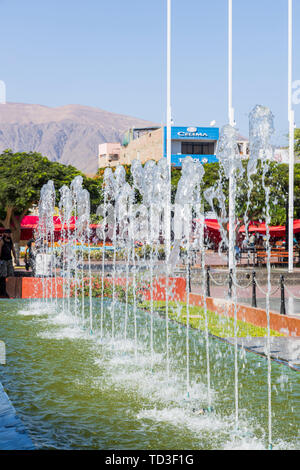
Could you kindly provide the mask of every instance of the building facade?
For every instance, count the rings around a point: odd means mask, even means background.
[[[99,168],[103,168],[109,166],[113,167],[122,164],[126,164],[130,165],[133,160],[137,159],[144,163],[149,160],[157,161],[167,156],[167,131],[166,127],[154,127],[152,128],[140,128],[132,129],[126,133],[126,137],[123,144],[101,144],[99,147],[99,154],[98,156]],[[217,162],[216,153],[219,136],[219,128],[215,127],[178,127],[172,126],[171,131],[171,164],[175,167],[181,167],[183,159],[188,156],[199,161],[203,164]],[[239,150],[242,157],[246,158],[249,151],[248,141],[241,136],[238,141]]]
[[[193,159],[198,160],[203,164],[217,162],[216,153],[217,145],[219,138],[219,129],[214,127],[171,127],[171,160],[172,166],[181,167],[183,159],[188,156],[192,157]],[[167,157],[167,128],[164,126],[164,156]]]
[[[119,164],[119,161],[121,149],[121,144],[119,143],[104,143],[99,145],[98,156],[98,167],[101,168],[112,166]]]

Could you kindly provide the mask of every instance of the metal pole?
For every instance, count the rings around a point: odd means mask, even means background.
[[[171,233],[171,216],[170,212],[171,198],[171,122],[172,118],[171,105],[171,0],[167,0],[167,140],[166,144],[167,156],[167,160],[169,173],[170,185],[167,204],[166,216],[166,254],[168,259],[170,253]]]
[[[233,271],[234,270],[230,269],[229,276],[229,285],[228,296],[230,300],[232,298],[232,294],[233,278]]]
[[[171,121],[172,117],[171,108],[171,0],[167,0],[167,6],[168,10],[167,15],[167,161],[170,169],[171,167]]]
[[[231,126],[235,126],[234,113],[234,109],[232,105],[233,100],[232,99],[233,94],[232,89],[233,89],[232,80],[233,75],[232,44],[232,29],[233,31],[232,22],[233,24],[232,17],[232,0],[228,0],[228,113],[229,123]],[[235,226],[234,228],[235,220],[235,197],[233,189],[234,185],[234,171],[231,171],[229,178],[229,254],[228,258],[229,270],[234,268],[235,236]]]
[[[294,112],[292,108],[292,87],[293,65],[293,0],[288,0],[288,22],[289,26],[288,41],[288,108],[289,130],[289,241],[288,249],[289,253],[289,272],[293,272],[293,237],[294,232],[293,228],[294,222]]]
[[[169,187],[167,192],[165,225],[165,239],[166,267],[166,354],[167,372],[167,376],[169,379],[169,329],[168,320],[169,298],[169,262],[171,243],[171,0],[167,0],[167,143],[167,160],[169,176]]]
[[[228,260],[229,270],[233,270],[234,266],[235,244],[236,244],[235,237],[235,173],[234,175],[235,170],[231,168],[229,179],[229,236],[229,248]]]
[[[285,242],[285,248],[288,252],[289,248],[289,204],[288,195],[287,198],[285,205],[286,217],[286,222],[285,227],[286,231]]]
[[[189,291],[191,294],[192,290],[191,277],[191,263],[189,258],[188,260],[188,285]]]
[[[233,101],[232,99],[233,95],[232,91],[233,87],[232,85],[233,69],[232,63],[233,65],[232,55],[233,57],[232,50],[232,42],[233,19],[232,21],[233,15],[232,0],[228,0],[228,105],[229,121],[230,125],[234,126],[234,109],[232,106]]]
[[[252,273],[252,307],[257,308],[256,288],[256,273],[254,270]]]
[[[282,315],[286,315],[285,301],[285,297],[284,280],[284,276],[282,275],[281,274],[280,279],[281,295],[281,299],[280,314]]]
[[[208,265],[206,273],[206,297],[211,297],[210,286],[210,268]]]

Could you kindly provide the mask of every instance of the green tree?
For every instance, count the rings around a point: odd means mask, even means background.
[[[261,164],[258,163],[256,173],[250,177],[253,184],[252,192],[249,194],[249,183],[247,175],[247,160],[243,161],[244,173],[237,181],[237,191],[236,214],[242,225],[244,216],[248,207],[247,215],[249,219],[254,221],[265,220],[266,216],[266,195],[263,187],[262,170]],[[265,179],[265,185],[270,187],[270,198],[269,196],[270,207],[271,225],[284,225],[286,221],[286,202],[288,198],[288,183],[289,173],[287,164],[279,164],[271,161]],[[203,194],[205,190],[216,185],[221,177],[222,188],[225,198],[225,205],[228,213],[229,195],[229,188],[228,181],[222,174],[219,163],[211,163],[204,166],[205,172],[203,177],[202,194],[202,198],[206,212],[211,209]],[[178,183],[181,176],[181,169],[172,167],[171,172],[171,181],[172,201],[174,201]],[[295,199],[300,201],[300,164],[295,164]],[[100,188],[103,182],[104,169],[100,169],[96,177]],[[125,165],[127,181],[132,184],[130,165]],[[295,217],[300,218],[300,205],[295,204]],[[219,210],[218,203],[215,199],[215,207],[217,211]]]
[[[11,229],[13,233],[13,238],[16,243],[20,241],[21,223],[22,219],[33,205],[38,203],[42,186],[49,180],[53,180],[56,190],[65,185],[69,185],[75,176],[82,175],[84,187],[90,191],[92,206],[97,204],[100,199],[100,196],[98,184],[92,179],[87,177],[74,167],[61,164],[57,162],[52,162],[47,158],[36,152],[24,153],[14,153],[10,150],[6,150],[0,156],[0,226]]]
[[[253,185],[251,192],[249,192],[249,182],[247,174],[247,161],[243,161],[244,171],[243,176],[237,179],[237,190],[236,213],[241,222],[242,222],[247,209],[247,215],[250,220],[254,221],[265,220],[266,216],[266,195],[263,186],[263,173],[261,163],[258,162],[256,173],[250,177]],[[271,220],[271,225],[284,225],[286,221],[286,203],[288,199],[289,173],[287,164],[279,164],[275,162],[270,162],[268,170],[265,177],[265,186],[270,188],[269,205]],[[225,204],[228,212],[229,195],[228,192],[228,182],[219,170],[219,164],[205,165],[204,185],[204,189],[215,185],[221,175],[223,191],[226,199]],[[300,193],[300,164],[295,164],[295,199],[299,201]],[[295,212],[294,216],[300,218],[300,206],[295,202]],[[209,210],[208,204],[205,201],[205,210]],[[218,208],[217,200],[215,201],[217,210]]]
[[[298,129],[295,129],[295,155],[296,157],[300,157],[300,128],[296,128]]]

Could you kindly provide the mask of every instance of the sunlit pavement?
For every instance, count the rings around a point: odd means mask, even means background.
[[[294,370],[300,370],[300,337],[291,338],[293,337],[270,337],[270,355],[272,359],[285,363]],[[267,337],[256,337],[254,338],[238,338],[237,342],[239,346],[253,353],[265,356],[267,355],[268,341]],[[232,339],[226,339],[233,345],[235,341],[233,337]]]

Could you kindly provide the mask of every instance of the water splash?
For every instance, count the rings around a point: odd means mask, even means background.
[[[270,140],[274,132],[274,117],[271,111],[268,107],[257,105],[250,114],[249,119],[249,132],[250,156],[248,166],[249,176],[255,171],[257,165],[257,161],[261,160],[263,170],[262,177],[262,185],[265,192],[265,199],[266,241],[267,263],[267,284],[266,303],[267,325],[267,349],[268,371],[268,439],[269,447],[272,446],[272,398],[271,394],[272,390],[271,377],[271,354],[270,331],[270,306],[271,284],[271,258],[270,233],[269,228],[271,220],[270,213],[270,188],[266,184],[266,177],[269,167],[269,162],[273,154],[273,149]]]

